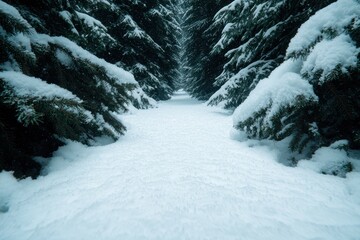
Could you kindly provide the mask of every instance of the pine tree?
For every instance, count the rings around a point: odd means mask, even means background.
[[[243,0],[239,1],[234,1],[219,11],[215,17],[215,25],[225,25],[221,37],[213,49],[213,52],[218,53],[226,50],[226,56],[228,60],[224,65],[223,72],[216,79],[215,85],[222,88],[214,94],[209,101],[209,105],[220,105],[225,108],[230,109],[234,109],[244,101],[260,80],[266,77],[284,60],[285,52],[291,38],[295,35],[298,28],[305,21],[317,10],[333,2],[333,0],[321,1],[316,2],[308,0],[294,2],[287,0],[278,1],[272,0],[258,0],[246,1]]]
[[[246,132],[250,137],[263,139],[268,138],[278,140],[288,137],[292,139],[290,145],[291,149],[300,151],[304,150],[311,155],[316,149],[322,146],[327,146],[340,139],[347,139],[353,148],[359,148],[359,128],[360,117],[359,113],[360,105],[357,95],[360,90],[359,78],[360,56],[360,40],[359,35],[360,5],[358,1],[352,0],[340,0],[320,10],[300,27],[296,36],[292,38],[286,52],[285,61],[271,73],[269,77],[261,80],[245,101],[235,111],[234,123],[237,128]]]
[[[179,50],[180,46],[178,40],[180,33],[180,29],[178,21],[176,1],[164,0],[160,1],[113,1],[110,11],[116,10],[116,14],[112,16],[102,11],[94,11],[93,15],[99,19],[106,25],[111,36],[116,40],[118,44],[111,46],[101,55],[110,62],[115,63],[133,73],[143,89],[147,94],[157,100],[164,100],[169,99],[174,89],[174,82],[178,79]]]
[[[216,43],[217,39],[221,33],[221,28],[217,25],[212,26],[214,13],[215,14],[221,7],[226,5],[229,1],[212,1],[190,0],[184,2],[184,7],[185,10],[183,27],[184,31],[184,46],[183,59],[184,63],[182,67],[183,69],[185,80],[185,89],[194,97],[204,100],[208,99],[218,88],[214,87],[213,84],[217,75],[220,74],[224,60],[223,55],[218,53],[211,54],[211,50]]]
[[[30,159],[34,156],[50,156],[55,149],[62,144],[65,138],[74,140],[89,144],[97,137],[107,136],[115,140],[125,131],[125,127],[116,115],[126,112],[132,104],[137,107],[145,107],[150,105],[154,102],[144,94],[131,74],[93,55],[65,37],[53,37],[46,34],[40,34],[33,28],[32,24],[23,17],[16,8],[0,0],[0,21],[1,26],[0,35],[1,54],[0,65],[0,107],[3,114],[0,119],[0,138],[4,144],[0,145],[0,169],[13,170],[17,177],[39,175],[40,165]],[[51,3],[46,1],[41,1],[32,6],[46,6]],[[29,16],[28,8],[19,4],[19,8]],[[38,22],[36,18],[33,14],[31,20]]]
[[[65,36],[87,50],[111,63],[115,64],[133,73],[138,82],[147,94],[157,100],[169,99],[174,89],[174,81],[178,79],[179,47],[178,39],[180,34],[178,21],[176,0],[148,1],[121,1],[117,0],[101,1],[59,1],[57,5],[50,1],[39,1],[35,4],[28,1],[18,0],[16,6],[25,13],[24,16],[35,28],[39,32],[51,35]]]

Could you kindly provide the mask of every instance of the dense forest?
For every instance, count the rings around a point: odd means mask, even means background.
[[[16,177],[39,176],[41,165],[36,157],[50,157],[53,152],[69,140],[73,140],[90,145],[96,144],[100,137],[115,141],[127,132],[120,116],[134,108],[143,109],[156,107],[156,101],[169,100],[174,92],[182,87],[193,97],[204,101],[211,106],[219,106],[233,112],[234,126],[237,130],[245,133],[248,138],[262,140],[287,141],[290,150],[308,158],[325,146],[336,151],[346,151],[360,148],[360,3],[356,0],[293,1],[289,0],[228,0],[224,1],[178,0],[39,0],[35,1],[17,0],[0,0],[0,170],[13,171]],[[345,159],[322,172],[342,176],[353,168]],[[295,153],[289,161],[296,165]]]

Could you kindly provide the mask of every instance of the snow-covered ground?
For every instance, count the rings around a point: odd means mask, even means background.
[[[250,142],[239,142],[228,137],[233,119],[226,112],[207,107],[179,92],[171,101],[160,103],[159,108],[141,111],[122,117],[130,129],[120,141],[106,146],[88,147],[73,143],[59,150],[48,168],[49,174],[34,181],[29,179],[18,182],[7,173],[0,173],[0,239],[8,240],[43,239],[87,239],[121,240],[130,239],[239,239],[243,240],[272,239],[280,240],[313,239],[360,239],[360,173],[351,173],[347,179],[319,174],[306,169],[286,167],[278,163],[279,152],[266,146],[251,147]]]

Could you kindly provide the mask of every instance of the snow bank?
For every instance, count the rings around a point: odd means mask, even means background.
[[[61,147],[56,151],[52,155],[51,159],[42,159],[38,161],[44,161],[44,167],[42,170],[42,175],[47,175],[50,173],[61,171],[66,171],[67,168],[71,166],[71,164],[77,161],[77,159],[81,157],[83,152],[85,152],[89,147],[82,144],[78,142],[69,140],[65,140],[66,145]]]
[[[360,17],[360,3],[355,0],[338,0],[338,1],[320,10],[299,28],[297,34],[291,41],[287,50],[287,55],[294,54],[292,53],[300,52],[304,49],[310,48],[320,37],[324,35],[324,31],[329,30],[334,31],[338,34],[340,34],[346,26],[350,25],[353,19]]]
[[[24,73],[9,71],[0,72],[0,77],[8,86],[12,87],[13,91],[15,92],[17,96],[29,96],[44,97],[50,99],[57,97],[68,99],[76,100],[76,101],[80,102],[79,98],[69,91],[54,84],[49,84],[42,80],[38,78],[28,76],[23,74]]]
[[[15,179],[11,172],[7,172],[3,171],[4,172],[0,172],[0,215],[3,213],[7,212],[9,209],[9,203],[12,193],[13,193],[19,190],[19,186],[20,186],[19,182]]]
[[[246,100],[235,110],[233,117],[234,123],[242,122],[251,117],[257,112],[268,108],[266,119],[270,125],[269,120],[283,107],[290,106],[295,103],[296,98],[299,96],[303,96],[309,100],[317,100],[317,96],[315,94],[311,85],[298,74],[300,72],[302,61],[298,60],[295,61],[290,59],[286,61],[273,71],[268,78],[261,80],[254,90],[250,94]]]
[[[358,204],[360,204],[360,172],[351,172],[346,175],[346,180],[345,182],[350,195],[351,195],[353,200]],[[358,161],[360,161],[359,159]]]
[[[323,147],[317,150],[314,154],[310,160],[302,160],[298,162],[298,167],[312,170],[316,172],[321,173],[340,176],[341,177],[345,177],[347,172],[349,172],[350,165],[349,158],[345,150],[338,149],[331,147]]]

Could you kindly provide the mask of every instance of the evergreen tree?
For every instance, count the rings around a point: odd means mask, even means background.
[[[214,15],[221,7],[226,5],[230,1],[213,1],[189,0],[184,2],[184,9],[186,9],[184,16],[183,28],[185,37],[184,37],[183,66],[183,74],[185,78],[185,88],[192,96],[203,100],[207,99],[218,89],[213,85],[215,78],[221,71],[224,58],[222,54],[218,53],[211,54],[211,50],[216,43],[218,37],[220,36],[222,28],[218,25],[212,25]]]
[[[27,19],[35,28],[38,32],[53,35],[65,36],[87,50],[111,63],[115,64],[133,73],[143,90],[150,96],[157,100],[169,99],[174,89],[173,83],[178,76],[179,50],[179,44],[177,40],[180,33],[177,12],[176,0],[148,1],[121,1],[117,0],[101,1],[60,1],[56,4],[52,1],[41,0],[35,3],[23,0],[16,0],[16,5]]]
[[[242,0],[240,1],[234,1],[219,11],[215,17],[215,25],[224,26],[221,37],[213,49],[213,53],[220,53],[225,50],[228,60],[224,65],[223,71],[216,79],[215,85],[222,88],[211,97],[208,103],[211,105],[219,105],[225,108],[231,109],[235,108],[244,101],[260,80],[268,76],[284,59],[286,49],[291,39],[296,33],[299,26],[309,18],[316,11],[334,1],[335,0],[318,1],[316,2],[308,0],[299,1],[281,0],[254,0],[248,1]]]
[[[117,41],[118,45],[111,46],[101,55],[107,60],[120,66],[132,72],[145,92],[150,96],[157,100],[164,100],[169,99],[174,89],[174,83],[178,77],[179,50],[180,46],[178,40],[180,33],[180,29],[178,21],[176,1],[164,0],[160,1],[113,1],[110,11],[114,12],[115,7],[117,15],[113,16],[102,11],[95,10],[93,14],[107,26],[110,34]]]
[[[116,139],[126,130],[117,115],[127,111],[132,104],[137,107],[146,107],[152,104],[153,100],[147,97],[141,90],[131,74],[93,55],[65,37],[53,37],[46,34],[40,34],[33,28],[32,24],[23,17],[16,8],[4,2],[0,1],[0,91],[0,107],[3,114],[0,119],[0,138],[3,143],[0,147],[0,169],[13,170],[16,177],[39,175],[40,165],[30,159],[34,156],[50,156],[55,149],[62,144],[65,138],[74,140],[89,144],[97,137],[106,136]],[[19,5],[23,12],[37,24],[39,19],[29,13],[29,8]],[[40,6],[47,6],[48,1],[39,1]]]
[[[249,96],[236,110],[234,116],[236,128],[243,130],[251,137],[263,139],[268,138],[278,140],[288,137],[292,139],[290,146],[292,150],[305,150],[310,154],[321,146],[326,146],[341,139],[348,139],[351,148],[359,148],[360,117],[359,113],[360,105],[358,95],[360,91],[359,77],[360,57],[360,40],[359,36],[360,28],[360,2],[353,0],[340,0],[320,10],[299,28],[297,34],[291,41],[286,52],[286,60],[266,78],[261,80]]]

